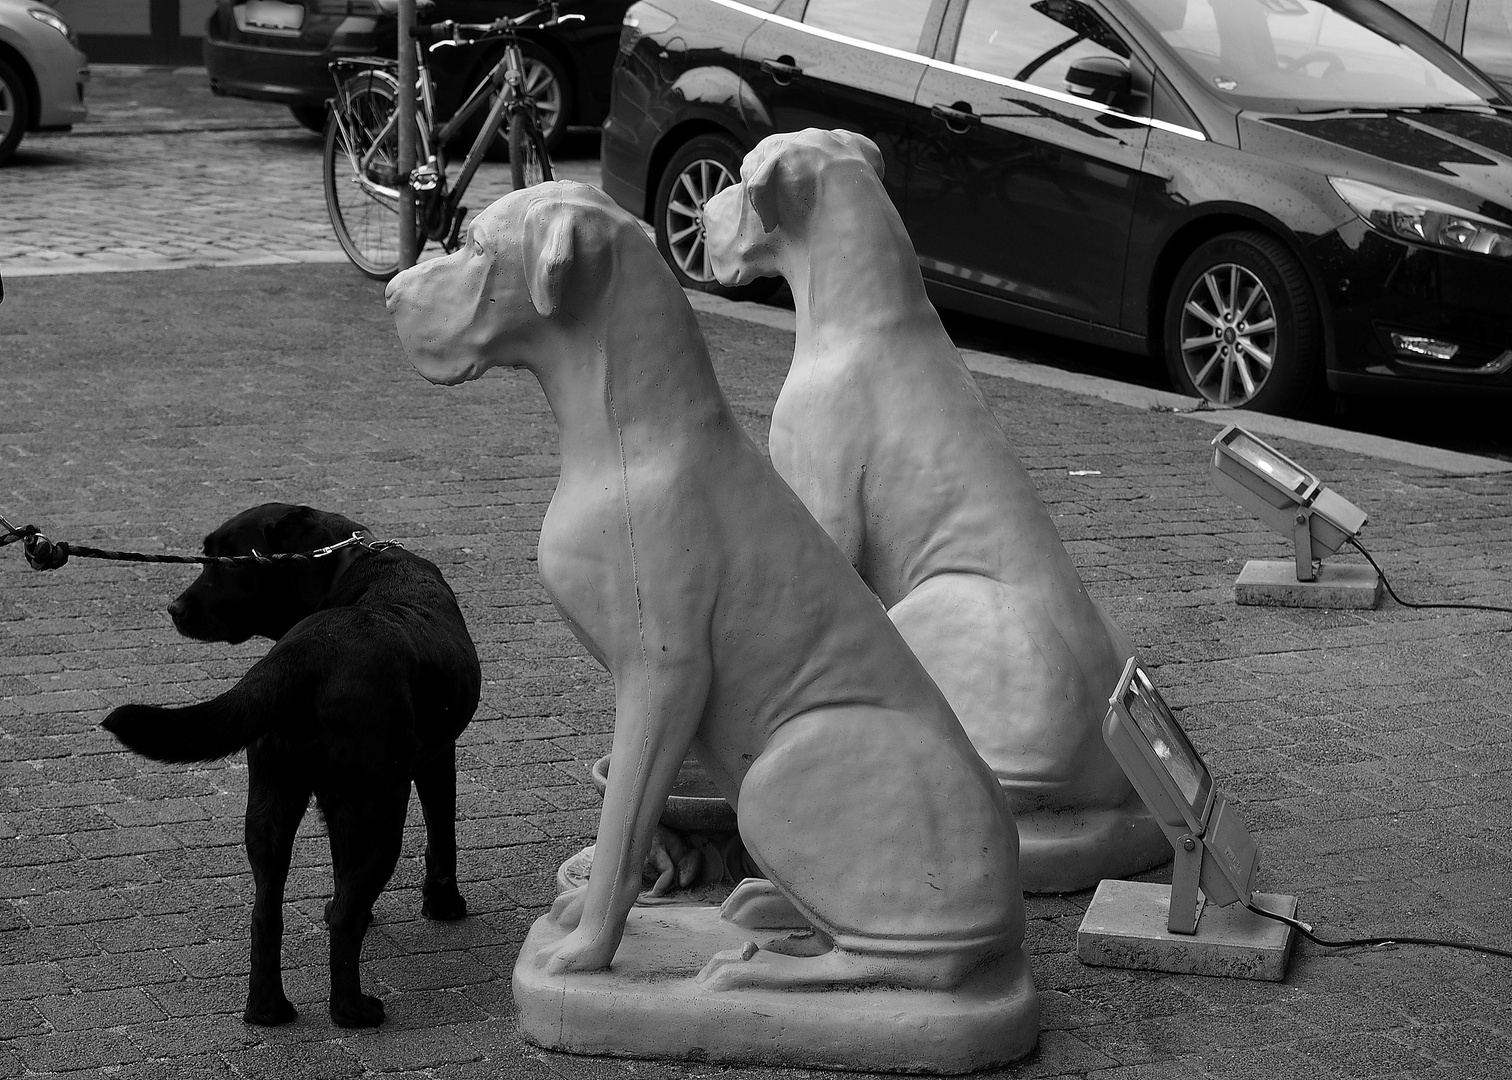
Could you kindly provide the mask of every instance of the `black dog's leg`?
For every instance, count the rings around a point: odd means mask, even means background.
[[[295,836],[309,801],[310,788],[289,781],[287,766],[266,747],[255,742],[248,750],[249,788],[244,837],[255,886],[255,895],[251,926],[251,969],[248,1000],[243,1019],[252,1024],[275,1025],[292,1021],[298,1014],[285,995],[281,977],[282,905]]]
[[[400,854],[410,784],[406,781],[372,781],[362,791],[323,792],[319,795],[330,837],[335,875],[334,897],[326,912],[330,930],[330,1013],[334,1022],[343,1027],[369,1027],[379,1025],[385,1017],[380,999],[362,993],[359,968],[361,945],[372,916],[372,907],[393,872]]]
[[[422,893],[422,915],[435,920],[456,920],[467,916],[467,905],[456,884],[456,851],[455,806],[456,797],[455,744],[448,744],[443,751],[422,762],[415,770],[414,783],[423,812],[427,830],[426,873]]]

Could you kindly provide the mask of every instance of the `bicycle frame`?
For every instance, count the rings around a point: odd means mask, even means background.
[[[445,124],[435,128],[435,92],[424,44],[415,41],[420,96],[417,118],[420,164],[409,179],[420,198],[439,188],[447,192],[441,213],[425,213],[428,237],[441,242],[448,252],[455,248],[456,208],[483,159],[505,113],[532,105],[524,91],[525,77],[516,36],[511,31],[495,37],[506,42],[503,55]],[[399,125],[399,114],[395,111],[359,160],[352,161],[352,169],[365,193],[376,200],[390,200],[398,207],[399,189],[376,183],[368,173],[374,155]],[[464,159],[454,185],[446,186],[446,161],[442,150],[491,97],[491,107]],[[398,61],[362,56],[331,62],[339,96],[347,79],[361,70],[382,71],[394,81],[398,93]],[[332,122],[340,125],[345,145],[355,145],[346,124],[346,107],[331,110]]]

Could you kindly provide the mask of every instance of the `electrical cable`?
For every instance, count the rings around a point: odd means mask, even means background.
[[[1447,608],[1476,610],[1512,614],[1512,608],[1501,606],[1459,602],[1415,602],[1401,599],[1392,587],[1386,575],[1367,550],[1353,537],[1349,537],[1347,541],[1362,554],[1376,571],[1389,595],[1400,605],[1411,608]]]
[[[1378,946],[1390,944],[1404,944],[1452,948],[1512,958],[1512,950],[1476,943],[1445,939],[1398,936],[1337,940],[1322,939],[1314,934],[1310,925],[1295,919],[1255,906],[1252,901],[1246,900],[1245,905],[1252,913],[1286,924],[1314,943],[1327,948],[1341,948],[1361,946]]]

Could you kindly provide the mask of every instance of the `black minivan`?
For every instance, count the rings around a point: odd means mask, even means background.
[[[719,292],[702,249],[702,202],[737,176],[742,155],[769,132],[813,126],[861,131],[882,147],[888,189],[906,222],[936,304],[1116,348],[1163,355],[1177,387],[1221,406],[1300,414],[1334,391],[1512,391],[1512,98],[1487,76],[1380,0],[642,0],[626,12],[603,139],[603,186],[622,206],[654,223],[659,245],[684,284]]]

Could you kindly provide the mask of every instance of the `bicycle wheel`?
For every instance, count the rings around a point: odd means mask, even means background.
[[[517,108],[512,111],[509,122],[509,145],[512,180],[515,189],[531,186],[552,180],[552,169],[544,138],[533,113],[527,108]]]
[[[324,159],[324,185],[328,210],[335,236],[348,257],[365,275],[385,281],[399,270],[399,212],[398,129],[390,120],[397,106],[397,81],[385,71],[367,71],[354,76],[343,87],[326,132]],[[423,236],[417,228],[417,241],[423,245]]]

